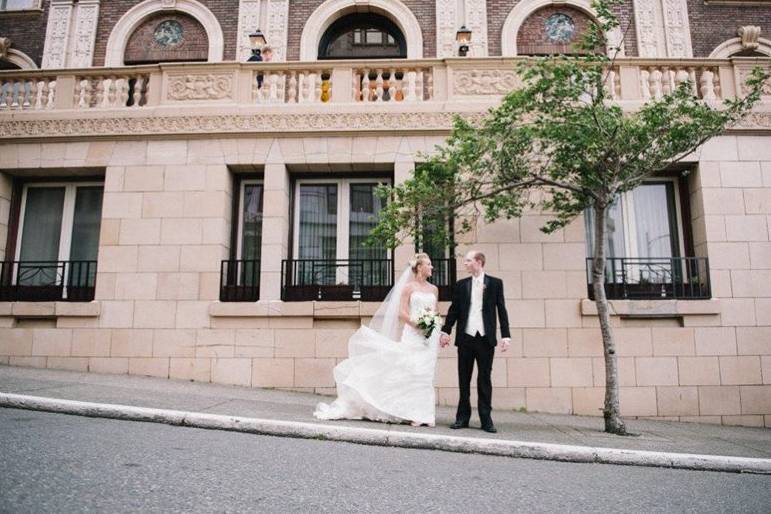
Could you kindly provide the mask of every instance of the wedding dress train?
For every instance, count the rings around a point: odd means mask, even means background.
[[[408,325],[404,325],[399,342],[369,327],[363,326],[349,339],[349,358],[335,366],[334,373],[338,396],[331,404],[319,403],[313,415],[320,419],[365,419],[388,422],[408,421],[431,425],[435,424],[435,398],[434,379],[440,331],[437,327],[428,338]],[[437,300],[434,294],[420,291],[411,293],[409,302],[410,316],[413,320],[426,308],[435,309]]]

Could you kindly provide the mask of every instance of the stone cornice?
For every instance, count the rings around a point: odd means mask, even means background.
[[[315,113],[195,115],[144,117],[74,117],[51,119],[0,119],[0,140],[66,138],[163,136],[225,134],[235,134],[330,133],[436,132],[445,133],[451,129],[454,115],[459,114],[472,121],[481,119],[485,113],[473,112],[402,112],[396,113],[365,112],[361,113]]]

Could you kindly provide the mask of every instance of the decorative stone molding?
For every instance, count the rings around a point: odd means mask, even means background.
[[[521,1],[511,10],[504,23],[501,35],[502,57],[509,57],[518,55],[517,48],[517,34],[524,21],[534,12],[546,6],[551,6],[556,3],[552,0],[535,0],[531,1]],[[617,57],[623,57],[625,54],[622,42],[623,35],[620,29],[616,28],[606,34],[608,52],[615,52],[614,48],[620,48]],[[597,15],[589,0],[565,0],[558,3],[562,5],[568,5],[583,11],[588,15],[596,19]]]
[[[80,0],[77,4],[70,0],[52,0],[49,14],[43,58],[43,68],[80,68],[92,66],[100,4],[100,0]]]
[[[212,100],[233,99],[233,74],[208,74],[204,75],[186,74],[184,75],[173,75],[169,77],[167,93],[167,99],[177,101],[200,100]]]
[[[409,112],[391,113],[383,112],[345,113],[328,111],[324,112],[301,114],[276,114],[173,116],[142,116],[72,118],[62,119],[0,119],[0,140],[23,138],[79,138],[93,136],[121,136],[132,137],[148,135],[166,135],[230,133],[264,133],[347,132],[375,131],[394,132],[416,131],[423,132],[446,132],[451,129],[454,115],[461,115],[472,123],[477,123],[485,116],[485,112]]]
[[[100,0],[80,0],[75,7],[74,19],[75,31],[72,36],[74,40],[71,45],[72,49],[68,62],[68,67],[82,68],[92,66],[96,36],[100,4]]]
[[[741,45],[744,50],[757,50],[759,45],[758,41],[761,30],[761,26],[742,26],[737,30],[737,34],[741,40]]]
[[[318,61],[318,46],[322,36],[332,23],[343,16],[353,12],[372,12],[388,17],[399,27],[405,37],[407,48],[407,59],[423,59],[423,39],[420,25],[413,12],[399,0],[325,0],[311,15],[305,23],[300,43],[300,61]]]
[[[455,35],[462,22],[458,18],[458,4],[457,0],[436,0],[436,16],[437,58],[444,58],[457,56],[457,49],[458,45]],[[472,32],[472,39],[474,35]]]
[[[224,36],[219,22],[212,12],[204,5],[196,0],[145,0],[125,13],[115,25],[108,39],[105,58],[105,67],[118,67],[124,65],[124,54],[127,42],[134,31],[150,14],[166,9],[171,9],[185,13],[199,21],[206,31],[209,43],[208,62],[222,62],[224,52]]]
[[[5,59],[7,56],[11,45],[11,41],[10,38],[4,37],[0,37],[0,58]]]
[[[273,51],[273,61],[286,61],[286,54],[288,35],[288,22],[289,0],[268,0],[267,27],[265,34],[268,42]]]
[[[67,53],[73,7],[73,0],[51,0],[47,24],[42,63],[42,68],[46,69],[51,68],[64,68],[67,64]]]
[[[514,71],[504,70],[462,70],[454,73],[453,95],[499,95],[506,94],[522,84]]]
[[[634,0],[634,10],[637,36],[638,52],[641,57],[693,57],[687,5],[687,0]]]
[[[465,24],[472,32],[472,39],[470,45],[469,57],[484,57],[488,56],[488,37],[486,0],[465,0]],[[455,31],[451,32],[454,38]]]
[[[754,47],[746,47],[741,37],[732,38],[722,43],[712,51],[709,57],[712,58],[727,58],[740,52],[750,49],[758,53],[771,56],[771,40],[759,37],[759,30]]]

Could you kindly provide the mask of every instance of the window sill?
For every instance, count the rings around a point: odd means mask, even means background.
[[[709,300],[609,300],[611,315],[632,318],[647,318],[678,317],[686,315],[719,315],[721,311],[720,299],[711,299]],[[581,315],[586,316],[597,316],[597,307],[595,301],[584,298],[581,302]]]
[[[246,302],[211,302],[208,313],[212,317],[261,317],[265,318],[276,317],[311,317],[317,319],[372,317],[383,302],[365,302],[357,301],[318,301],[296,302],[270,301]],[[450,303],[441,301],[439,305],[440,312],[445,312]]]
[[[98,301],[84,302],[58,302],[0,302],[0,316],[8,316],[29,318],[36,317],[99,317],[102,305]]]

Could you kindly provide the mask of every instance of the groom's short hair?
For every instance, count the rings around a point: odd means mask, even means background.
[[[485,254],[479,251],[474,251],[474,259],[478,261],[484,266],[486,262],[486,259]]]

